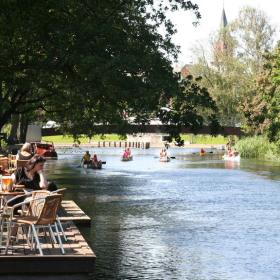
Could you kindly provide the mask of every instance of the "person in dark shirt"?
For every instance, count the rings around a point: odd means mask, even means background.
[[[33,190],[48,189],[48,183],[45,177],[43,172],[45,160],[42,156],[36,155],[35,155],[28,161],[25,167],[19,168],[18,168],[12,176],[13,178],[14,183],[17,184],[23,185],[28,189]]]

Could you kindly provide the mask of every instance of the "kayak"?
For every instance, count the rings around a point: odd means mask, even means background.
[[[168,156],[164,157],[160,157],[159,161],[160,159],[160,162],[169,162],[170,161],[170,157],[166,157]]]
[[[205,156],[206,152],[200,152],[200,156]]]
[[[223,155],[223,159],[227,161],[231,161],[238,162],[240,161],[240,155],[234,156]]]
[[[132,161],[133,160],[133,156],[129,156],[131,157],[122,157],[121,161]]]
[[[100,161],[96,164],[98,165],[90,164],[84,164],[83,167],[89,169],[102,169],[102,161]]]

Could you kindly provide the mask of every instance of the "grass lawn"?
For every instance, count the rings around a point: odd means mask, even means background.
[[[183,140],[184,138],[185,143],[200,144],[225,144],[228,142],[229,138],[221,135],[216,136],[197,134],[199,135],[186,134],[182,134],[181,136]]]
[[[70,144],[74,143],[74,140],[72,136],[68,135],[57,135],[53,136],[46,136],[42,137],[42,140],[47,141],[51,141],[55,143],[53,144],[59,144],[61,143],[66,144]],[[121,136],[120,136],[116,134],[106,134],[102,136],[100,135],[93,136],[91,140],[94,141],[105,141],[103,140],[110,141],[116,141],[121,140]],[[89,142],[89,138],[85,136],[81,136],[78,140],[82,143],[80,144],[88,144]]]
[[[195,144],[226,144],[228,141],[228,137],[225,137],[220,135],[216,136],[206,135],[198,135],[186,134],[182,134],[181,136],[185,141],[186,144],[190,142],[190,143]],[[55,144],[73,144],[74,140],[72,136],[68,135],[56,135],[54,136],[43,136],[42,140],[55,142],[53,143]],[[92,137],[92,141],[116,141],[123,140],[122,137],[116,134],[107,134],[103,135],[96,135]],[[83,144],[88,144],[89,142],[89,138],[85,136],[80,136],[79,141]]]

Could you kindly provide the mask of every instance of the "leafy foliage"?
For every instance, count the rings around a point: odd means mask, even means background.
[[[255,81],[261,70],[261,67],[265,61],[263,55],[266,51],[272,48],[273,37],[275,31],[264,13],[254,8],[248,7],[241,9],[238,18],[220,31],[211,41],[211,46],[212,54],[211,59],[208,58],[204,49],[196,50],[198,54],[198,61],[192,68],[192,73],[203,76],[203,85],[208,88],[210,94],[216,102],[219,110],[219,119],[222,125],[238,125],[246,123],[249,128],[252,124],[250,118],[254,118],[252,115],[253,111],[263,111],[263,103],[256,107],[257,100],[255,100]]]
[[[219,127],[216,114],[217,108],[215,103],[209,94],[208,90],[200,85],[201,77],[194,78],[191,74],[184,79],[181,80],[180,85],[180,89],[176,95],[171,100],[169,104],[171,110],[161,110],[159,116],[162,122],[166,124],[174,125],[173,130],[170,131],[171,137],[175,138],[175,141],[180,145],[178,146],[185,144],[179,136],[181,127],[185,126],[187,127],[191,127],[194,133],[205,124],[212,127],[213,134],[215,134],[215,130]]]
[[[0,105],[0,129],[8,122],[13,114],[21,114],[27,116],[27,112],[36,112],[43,116],[51,118],[61,123],[63,129],[75,135],[84,133],[90,135],[94,134],[94,126],[98,123],[110,123],[119,124],[120,131],[131,115],[141,122],[145,122],[163,102],[178,92],[178,77],[172,72],[171,59],[176,59],[179,48],[172,43],[171,38],[176,30],[166,15],[167,10],[175,11],[179,9],[195,11],[196,20],[200,18],[198,6],[189,1],[180,0],[162,1],[143,0],[125,1],[121,0],[95,1],[84,0],[80,1],[71,0],[65,1],[46,0],[48,1],[14,0],[0,2],[0,24],[5,27],[0,29],[0,74],[1,82]],[[161,35],[157,30],[161,26],[165,28],[165,34]]]
[[[269,141],[266,137],[262,136],[256,136],[252,137],[247,137],[238,141],[235,146],[235,149],[240,153],[241,157],[248,158],[257,158],[269,160],[280,160],[279,153],[279,147],[274,143],[269,142]]]

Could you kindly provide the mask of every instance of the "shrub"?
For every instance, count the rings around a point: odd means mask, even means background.
[[[239,153],[240,153],[241,157],[248,158],[260,158],[270,160],[280,160],[279,154],[279,150],[278,146],[274,143],[270,142],[269,141],[266,137],[262,136],[256,136],[252,137],[247,137],[240,140],[236,143],[235,148]]]

